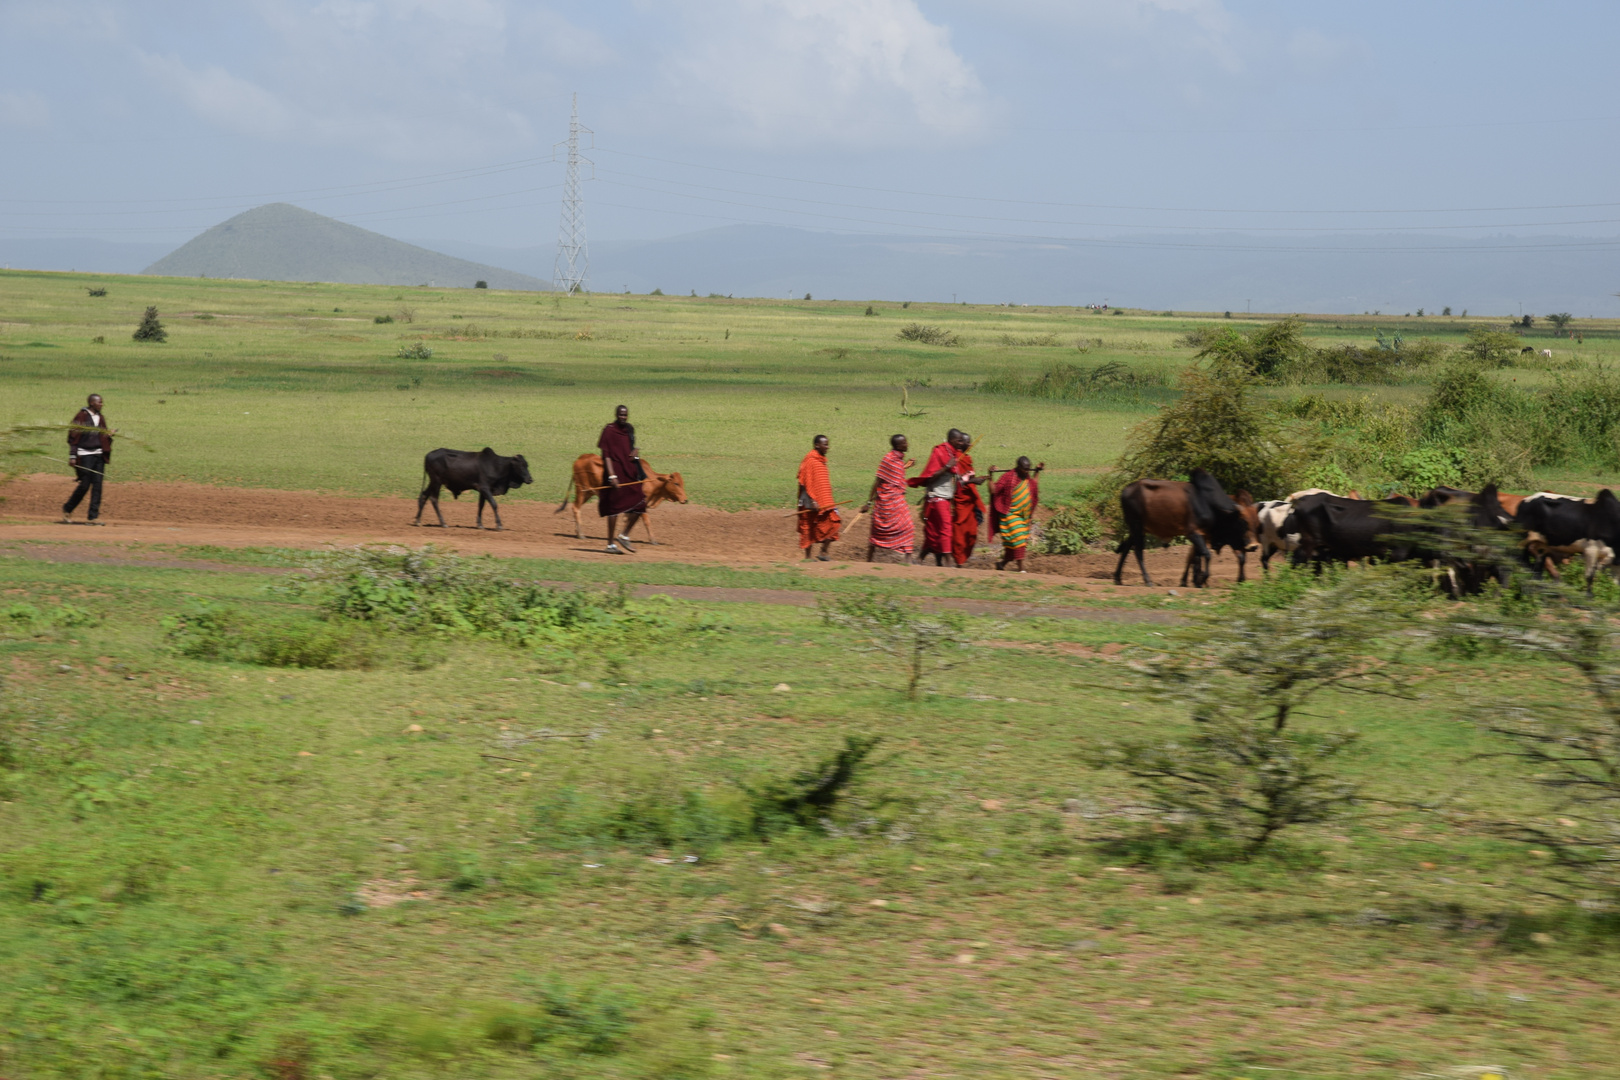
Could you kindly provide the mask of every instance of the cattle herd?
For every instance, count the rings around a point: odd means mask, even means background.
[[[1186,482],[1143,479],[1126,486],[1119,497],[1126,534],[1119,546],[1114,581],[1120,585],[1126,559],[1134,552],[1145,583],[1152,586],[1142,555],[1147,533],[1163,539],[1184,538],[1191,544],[1180,585],[1207,586],[1211,556],[1230,546],[1238,562],[1238,581],[1244,581],[1247,553],[1258,550],[1264,572],[1275,554],[1287,553],[1295,566],[1357,561],[1420,562],[1440,572],[1440,579],[1453,595],[1475,591],[1491,578],[1505,584],[1516,564],[1543,574],[1571,556],[1583,559],[1588,593],[1598,570],[1613,564],[1620,545],[1620,498],[1606,488],[1591,500],[1548,492],[1519,496],[1498,491],[1493,484],[1476,493],[1442,485],[1419,498],[1401,495],[1375,501],[1310,488],[1283,499],[1255,502],[1246,491],[1230,497],[1210,473],[1196,468]],[[1494,533],[1499,543],[1480,542]]]

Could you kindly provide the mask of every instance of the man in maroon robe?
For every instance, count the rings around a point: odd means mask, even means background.
[[[608,541],[606,552],[616,554],[623,552],[633,553],[628,535],[647,508],[647,499],[643,482],[647,478],[637,451],[635,429],[630,423],[627,405],[616,407],[614,422],[604,427],[598,442],[604,468],[604,490],[598,493],[599,514],[607,519]],[[618,530],[618,519],[622,515],[626,518],[623,530]]]

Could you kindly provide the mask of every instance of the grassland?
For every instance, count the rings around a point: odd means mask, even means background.
[[[1531,895],[1545,868],[1524,850],[1459,835],[1424,813],[1393,813],[1308,831],[1285,858],[1202,870],[1186,864],[1137,865],[1105,844],[1126,791],[1082,762],[1083,741],[1164,727],[1173,716],[1147,700],[1095,689],[1111,677],[1100,654],[1153,642],[1157,626],[1039,620],[975,625],[972,660],[932,677],[937,692],[911,706],[894,691],[898,675],[801,609],[742,604],[676,606],[679,620],[709,616],[711,629],[651,648],[616,678],[585,657],[561,671],[511,649],[455,647],[433,671],[294,671],[190,660],[165,648],[160,622],[200,602],[233,603],[269,620],[297,607],[266,592],[265,574],[54,565],[6,558],[7,603],[72,604],[104,614],[101,624],[6,640],[8,729],[17,752],[0,812],[0,1060],[9,1076],[740,1076],[1361,1077],[1497,1062],[1545,1078],[1593,1076],[1615,1051],[1612,1002],[1620,967],[1608,939],[1584,937]],[[887,823],[872,835],[680,846],[554,842],[547,829],[561,793],[735,792],[734,782],[814,760],[850,731],[882,734],[893,759],[876,773],[872,813]],[[1390,799],[1464,788],[1511,807],[1520,789],[1491,761],[1455,690],[1473,670],[1435,661],[1420,705],[1333,701],[1366,735],[1352,770]],[[562,994],[585,1018],[576,1032],[527,1050],[499,1038]],[[594,1031],[618,1029],[599,1003],[624,1001],[632,1018],[613,1051],[582,1050]],[[1497,665],[1492,685],[1547,679],[1535,666]]]
[[[1117,359],[1136,371],[1169,378],[1192,358],[1176,339],[1210,316],[1148,313],[1110,314],[1079,309],[595,295],[572,298],[521,293],[0,272],[0,376],[6,388],[0,422],[64,420],[91,389],[103,393],[115,424],[143,439],[153,452],[121,452],[113,476],[374,494],[415,492],[422,453],[439,445],[525,453],[539,484],[524,497],[559,498],[574,456],[589,451],[616,403],[630,404],[646,455],[661,469],[683,471],[696,501],[727,508],[790,505],[796,464],[818,431],[831,435],[839,497],[861,495],[889,434],[902,429],[923,449],[954,425],[978,436],[980,463],[1005,466],[1021,452],[1048,463],[1056,485],[1101,469],[1117,456],[1127,429],[1150,413],[1162,390],[1095,404],[1047,402],[974,393],[975,383],[1007,369],[1033,374],[1055,359],[1096,365]],[[1484,318],[1308,317],[1312,340],[1370,342],[1376,328],[1455,342]],[[933,347],[896,340],[899,327],[916,320],[960,334],[962,348]],[[1620,327],[1585,324],[1584,360],[1620,359]],[[136,344],[129,336],[147,304],[157,305],[171,334],[166,344]],[[1400,386],[1361,391],[1343,387],[1287,389],[1415,400],[1422,387]],[[434,352],[429,360],[401,360],[396,353],[420,340]],[[1565,343],[1535,333],[1527,341],[1565,351]],[[97,284],[109,287],[106,298],[86,295]],[[1545,377],[1527,369],[1521,382]]]
[[[1085,587],[972,574],[894,585],[907,596],[1090,606],[1094,619],[970,617],[971,645],[916,704],[899,694],[900,672],[804,607],[762,602],[649,601],[666,630],[635,648],[541,650],[447,637],[369,670],[325,671],[198,659],[176,651],[168,629],[202,605],[235,605],[251,627],[313,617],[308,602],[279,589],[304,553],[45,543],[8,524],[0,561],[0,1070],[4,1078],[392,1078],[1199,1077],[1211,1080],[1403,1078],[1486,1064],[1538,1080],[1584,1080],[1613,1070],[1620,957],[1610,924],[1546,897],[1547,862],[1523,847],[1475,836],[1408,804],[1446,793],[1502,814],[1539,805],[1472,720],[1483,704],[1570,692],[1549,664],[1418,654],[1416,701],[1329,696],[1313,712],[1364,735],[1346,768],[1381,801],[1348,820],[1299,829],[1272,858],[1201,865],[1184,852],[1120,843],[1141,828],[1119,777],[1087,764],[1098,740],[1178,732],[1184,716],[1125,687],[1126,663],[1162,641],[1170,620],[1219,596],[1088,596]],[[917,305],[644,297],[584,297],[8,273],[0,276],[0,421],[62,420],[89,389],[153,451],[121,448],[113,475],[375,494],[414,492],[420,452],[440,443],[526,452],[547,498],[616,402],[629,403],[652,460],[687,473],[695,500],[723,506],[782,505],[810,434],[832,435],[840,495],[855,496],[890,430],[924,443],[952,424],[982,436],[980,461],[1030,452],[1069,478],[1105,467],[1155,397],[1066,405],[975,393],[987,375],[1068,359],[1171,374],[1191,358],[1175,340],[1205,316]],[[652,843],[571,831],[575,804],[620,806],[625,829],[674,806],[727,805],[862,734],[883,735],[882,763],[833,834]],[[509,559],[507,572],[546,582],[851,592],[858,582],[778,569]],[[1417,318],[1309,318],[1312,339],[1367,341],[1376,326],[1418,337]],[[953,329],[967,344],[937,349],[894,340],[912,319]],[[169,343],[137,346],[128,336],[145,305],[160,306]],[[1586,325],[1585,359],[1614,358],[1617,327]],[[1477,320],[1423,318],[1422,332],[1454,342]],[[1414,397],[1422,386],[1279,388]],[[419,338],[436,352],[429,361],[395,358]]]

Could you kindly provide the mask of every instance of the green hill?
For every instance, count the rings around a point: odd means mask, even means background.
[[[142,273],[161,276],[196,277],[469,288],[482,279],[493,289],[546,290],[550,284],[527,275],[442,254],[347,224],[283,202],[251,209],[213,227],[147,267]]]

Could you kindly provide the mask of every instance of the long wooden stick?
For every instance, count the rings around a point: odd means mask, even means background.
[[[844,506],[852,503],[856,500],[843,500],[845,501],[835,503],[830,507],[819,507],[815,509],[806,508],[802,508],[788,515],[782,515],[786,517],[792,516],[795,517],[800,514],[809,513],[819,513],[833,509],[839,506]]]

